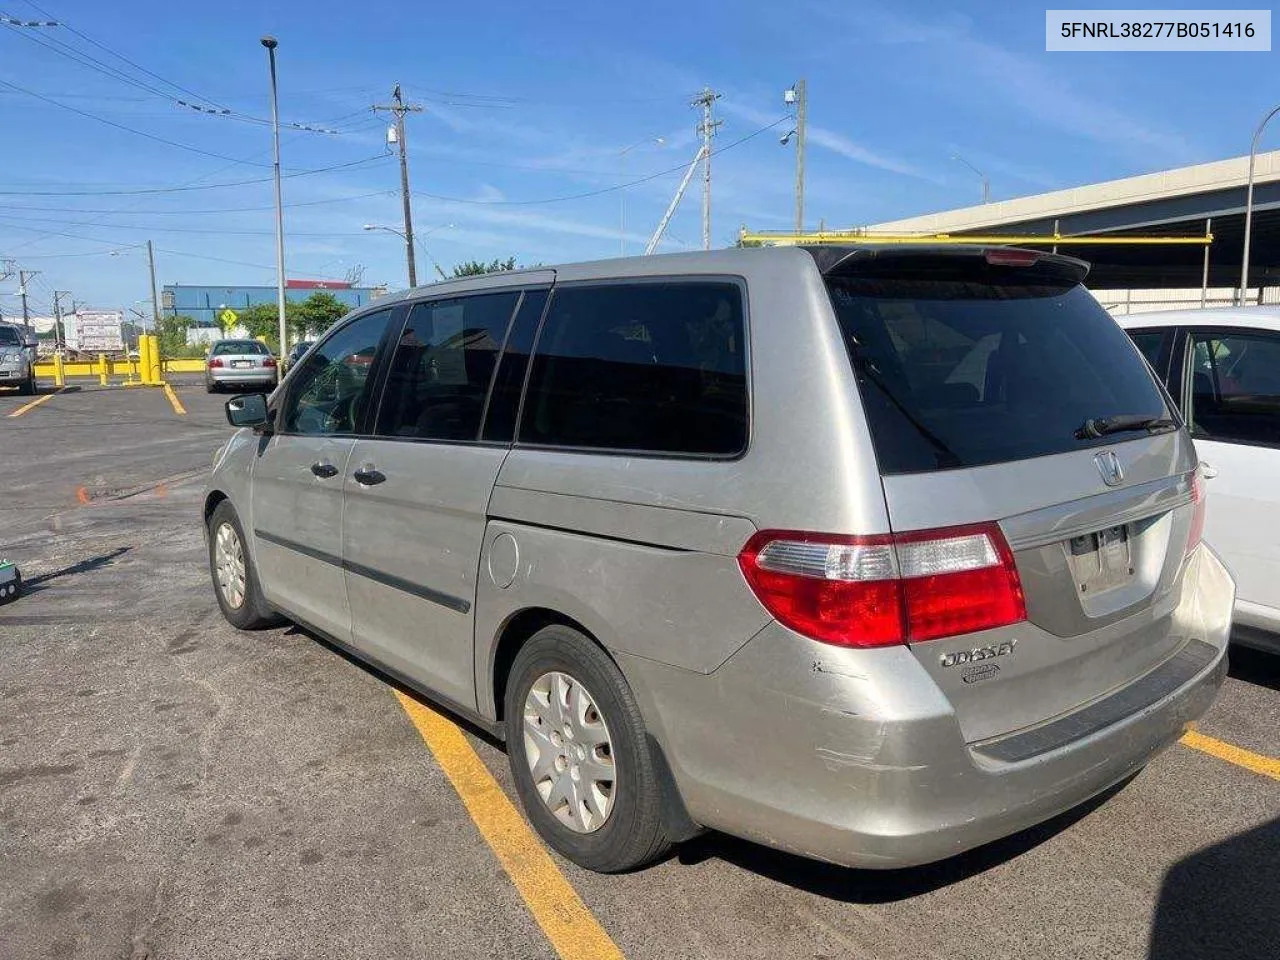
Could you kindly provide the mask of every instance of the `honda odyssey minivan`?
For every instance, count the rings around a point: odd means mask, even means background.
[[[1200,538],[1204,503],[1196,456],[1178,414],[1129,339],[1081,285],[1087,266],[1070,258],[998,247],[825,247],[727,250],[532,269],[441,283],[377,301],[338,322],[272,394],[231,399],[227,418],[241,428],[217,454],[203,510],[216,596],[228,621],[247,630],[287,617],[505,740],[518,794],[534,827],[563,856],[597,871],[633,869],[708,827],[839,865],[893,868],[939,860],[1053,817],[1133,775],[1207,709],[1224,677],[1234,582]]]

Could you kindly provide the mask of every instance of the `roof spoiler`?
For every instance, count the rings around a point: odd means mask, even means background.
[[[1036,280],[1072,284],[1083,282],[1089,271],[1090,263],[1068,256],[1023,248],[998,246],[905,243],[880,245],[818,245],[801,247],[811,255],[823,277],[873,276],[878,277],[924,278],[931,275],[942,276],[977,275],[984,279],[1011,282]]]

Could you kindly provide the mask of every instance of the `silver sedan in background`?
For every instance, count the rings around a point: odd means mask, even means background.
[[[274,389],[279,379],[279,367],[276,359],[264,343],[252,339],[231,339],[214,342],[207,357],[205,379],[207,392],[213,393],[227,387],[247,392]]]

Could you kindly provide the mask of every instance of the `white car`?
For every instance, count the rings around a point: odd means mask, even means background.
[[[1117,318],[1168,388],[1188,424],[1207,482],[1208,497],[1204,536],[1226,563],[1238,582],[1233,641],[1280,653],[1280,307],[1253,306],[1249,307],[1154,312]]]

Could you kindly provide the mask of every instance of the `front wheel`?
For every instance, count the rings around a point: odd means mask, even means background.
[[[662,783],[646,738],[644,724],[633,694],[616,665],[598,646],[577,630],[556,624],[537,632],[518,653],[512,666],[505,702],[507,745],[516,788],[528,818],[545,841],[566,858],[590,870],[609,873],[635,869],[658,858],[670,845],[663,823]]]
[[[19,385],[18,391],[20,395],[30,396],[35,394],[37,387],[34,375],[27,378],[23,383]]]
[[[243,630],[261,629],[279,622],[279,618],[270,609],[263,599],[251,557],[247,549],[242,526],[231,502],[224,499],[215,509],[209,521],[209,563],[217,600],[225,619],[234,626]]]

